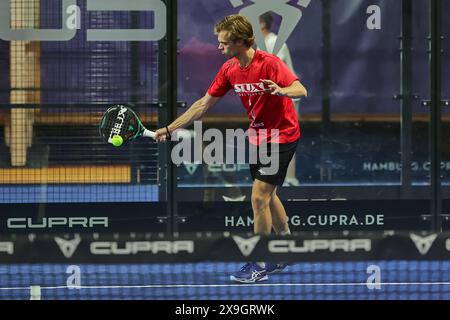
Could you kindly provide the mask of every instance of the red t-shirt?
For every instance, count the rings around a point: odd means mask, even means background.
[[[223,97],[231,88],[239,95],[243,105],[251,122],[249,132],[254,130],[257,137],[252,138],[250,133],[250,142],[257,145],[269,135],[268,142],[289,143],[299,139],[300,135],[300,130],[298,121],[292,99],[288,97],[272,95],[266,91],[267,87],[260,79],[266,79],[271,80],[282,88],[290,86],[294,81],[298,79],[278,57],[260,50],[256,50],[252,61],[247,67],[241,68],[237,58],[232,58],[223,64],[208,90],[208,95],[216,97]],[[279,133],[278,140],[271,130],[278,129]]]

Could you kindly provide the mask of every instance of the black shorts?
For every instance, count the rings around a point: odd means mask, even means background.
[[[295,141],[290,143],[278,144],[278,170],[275,172],[271,172],[274,170],[267,170],[272,164],[262,164],[268,160],[261,162],[259,157],[260,151],[260,147],[256,148],[253,150],[257,154],[253,157],[257,159],[256,163],[252,162],[249,163],[252,180],[256,179],[273,185],[279,186],[283,185],[287,172],[288,166],[294,155],[296,151],[299,139]],[[267,145],[268,150],[263,150],[263,154],[267,154],[269,158],[276,155],[274,154],[272,156],[272,149],[274,153],[275,151],[271,145],[272,144]]]

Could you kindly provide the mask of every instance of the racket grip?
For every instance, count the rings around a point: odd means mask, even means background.
[[[154,139],[155,137],[155,132],[145,129],[143,133],[144,138],[145,137],[149,137]]]

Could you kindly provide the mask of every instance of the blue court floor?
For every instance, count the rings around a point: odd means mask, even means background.
[[[30,300],[32,287],[35,296],[37,287],[41,288],[38,298],[44,300],[67,299],[96,300],[138,300],[142,299],[149,300],[163,299],[168,300],[255,300],[327,300],[331,299],[346,300],[403,300],[408,299],[433,300],[450,299],[450,261],[373,261],[364,262],[302,263],[293,265],[280,274],[270,275],[268,281],[246,285],[234,283],[229,280],[229,275],[240,268],[241,263],[203,263],[171,264],[95,265],[89,264],[79,265],[80,282],[76,283],[70,276],[74,274],[69,265],[56,264],[16,265],[0,265],[0,299]],[[379,281],[375,283],[374,268],[378,270]],[[68,285],[78,287],[69,289]]]

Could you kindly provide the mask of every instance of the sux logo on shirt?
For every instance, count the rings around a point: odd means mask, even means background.
[[[263,82],[259,82],[261,83],[255,83],[239,84],[235,84],[234,87],[235,92],[239,94],[240,93],[256,93],[260,92],[264,93],[266,90]]]

